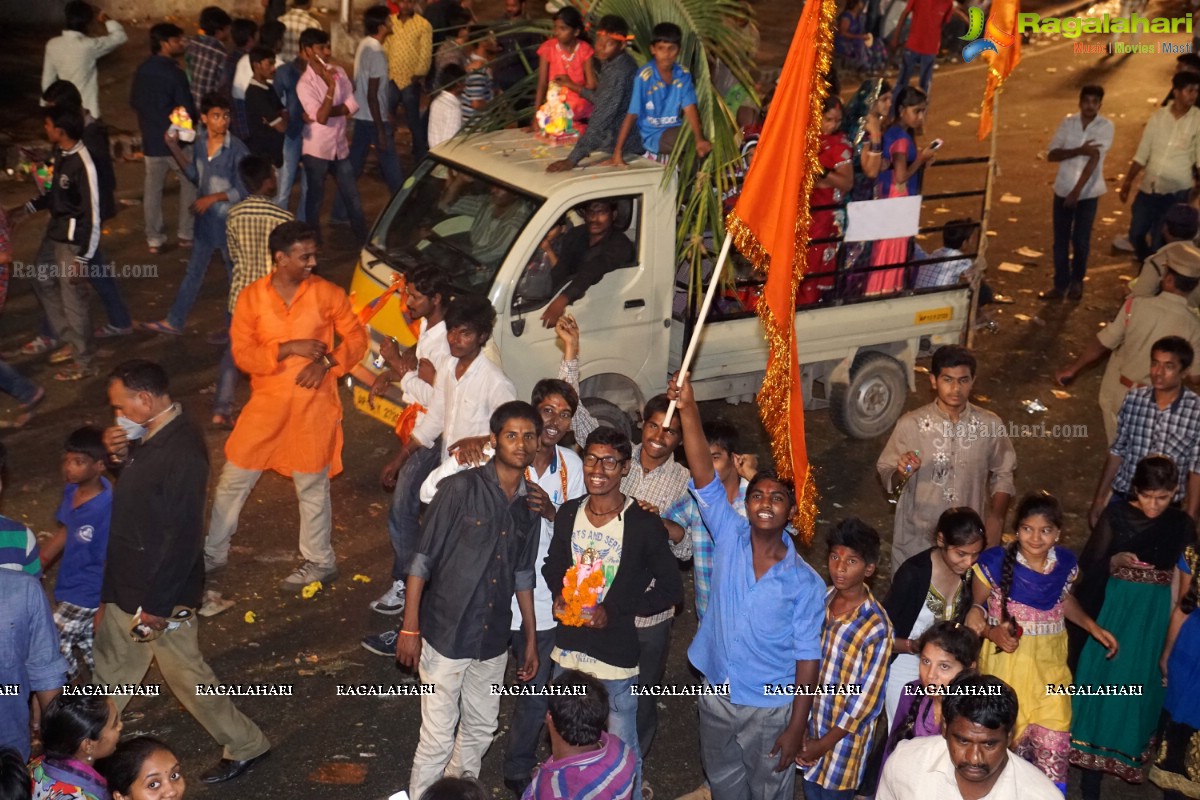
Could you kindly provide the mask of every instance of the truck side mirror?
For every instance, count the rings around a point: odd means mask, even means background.
[[[524,318],[511,320],[511,329],[514,336],[519,337],[523,334],[525,327],[525,322]]]

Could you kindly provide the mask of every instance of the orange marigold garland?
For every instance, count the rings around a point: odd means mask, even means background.
[[[565,609],[558,617],[567,626],[582,627],[590,620],[591,610],[597,603],[597,599],[605,584],[603,568],[587,558],[585,553],[585,560],[569,568],[563,579]],[[582,566],[584,574],[580,577]]]

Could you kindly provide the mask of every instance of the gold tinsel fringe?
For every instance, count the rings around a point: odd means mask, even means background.
[[[793,373],[799,366],[794,357],[795,320],[791,315],[785,320],[777,319],[767,303],[759,301],[757,309],[765,330],[770,354],[762,388],[758,397],[760,416],[771,438],[774,461],[782,477],[792,477],[799,485],[797,496],[797,511],[792,521],[804,543],[809,544],[814,536],[818,497],[810,464],[806,464],[806,474],[801,476],[789,475],[793,463],[790,431]],[[833,43],[833,23],[837,8],[836,0],[822,0],[815,45],[816,65],[809,90],[810,106],[809,124],[805,134],[805,163],[809,166],[802,178],[795,230],[795,250],[792,263],[789,298],[794,298],[807,268],[807,252],[811,222],[810,196],[820,168],[819,158],[822,111],[828,90],[826,78],[831,67]],[[735,218],[735,242],[743,253],[761,251],[761,246]],[[750,251],[741,249],[744,240]]]

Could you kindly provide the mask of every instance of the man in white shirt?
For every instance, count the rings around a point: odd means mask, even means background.
[[[433,405],[435,376],[447,370],[452,360],[446,333],[445,316],[452,290],[440,269],[429,265],[420,265],[406,273],[407,306],[409,317],[421,320],[416,344],[400,355],[395,340],[385,340],[379,348],[387,367],[377,376],[367,401],[373,405],[374,398],[383,395],[394,382],[399,381],[405,408],[395,430],[403,444],[427,408]],[[388,518],[388,531],[394,554],[391,587],[380,597],[369,604],[373,611],[386,615],[397,615],[403,612],[408,563],[411,559],[418,535],[421,501],[417,493],[426,478],[439,464],[442,447],[439,439],[430,447],[421,447],[406,455],[403,451],[386,465],[381,474],[382,487],[393,492]]]
[[[426,448],[436,449],[436,464],[454,457],[461,464],[475,466],[485,462],[484,447],[490,441],[490,415],[502,404],[516,399],[515,388],[500,366],[483,354],[483,349],[490,337],[496,320],[496,312],[487,298],[479,295],[464,295],[455,298],[447,310],[444,322],[450,358],[442,369],[438,369],[429,406],[416,424],[400,453],[389,465],[402,472],[407,461]],[[397,632],[389,631],[365,637],[361,643],[364,648],[377,654],[394,657]],[[419,527],[415,531],[406,529],[392,533],[393,541],[408,542],[406,555],[400,559],[406,576],[420,532]],[[414,520],[397,520],[410,523]]]
[[[79,90],[84,108],[96,119],[102,117],[98,99],[97,60],[126,42],[128,37],[121,24],[82,0],[72,0],[64,6],[65,26],[62,34],[49,40],[46,45],[41,86],[43,91],[53,82],[60,79],[73,83]],[[88,32],[93,20],[105,25],[107,33],[101,37],[91,37]]]
[[[1145,126],[1138,148],[1119,192],[1120,201],[1126,202],[1136,179],[1145,173],[1131,209],[1130,236],[1138,261],[1143,261],[1162,245],[1162,219],[1174,203],[1187,202],[1189,193],[1194,184],[1193,171],[1200,162],[1200,112],[1195,106],[1200,87],[1200,76],[1189,72],[1177,72],[1172,78],[1172,100],[1167,107],[1156,110]]]
[[[947,687],[948,694],[942,701],[943,736],[927,736],[900,742],[886,762],[877,794],[877,800],[1044,800],[1062,800],[1063,791],[1032,764],[1022,759],[1008,749],[1012,740],[1018,712],[1018,702],[1014,690],[997,677],[974,675],[957,679]]]
[[[1059,163],[1054,189],[1053,212],[1053,252],[1055,269],[1053,289],[1038,295],[1043,300],[1081,299],[1089,252],[1092,228],[1100,196],[1107,191],[1103,175],[1104,159],[1113,144],[1114,126],[1109,119],[1099,114],[1105,90],[1097,85],[1086,85],[1080,90],[1078,114],[1068,115],[1060,124],[1049,146],[1048,161]],[[1072,244],[1075,252],[1071,258]]]
[[[463,112],[460,97],[463,91],[466,72],[459,64],[448,64],[438,73],[438,82],[446,87],[435,96],[430,105],[427,137],[429,148],[434,147],[454,137],[463,126]]]
[[[352,116],[352,131],[349,158],[356,180],[363,172],[369,150],[374,147],[378,160],[380,172],[391,195],[400,189],[404,175],[394,146],[394,132],[389,111],[389,81],[387,56],[382,46],[392,33],[388,8],[384,5],[376,5],[367,9],[364,15],[364,35],[357,48],[354,65],[354,91],[358,109]],[[335,222],[346,218],[342,203],[335,203],[332,218]]]

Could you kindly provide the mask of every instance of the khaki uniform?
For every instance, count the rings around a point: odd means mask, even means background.
[[[1189,305],[1189,297],[1165,292],[1151,297],[1130,297],[1124,303],[1113,321],[1096,335],[1100,343],[1112,351],[1100,386],[1099,399],[1109,446],[1115,441],[1118,412],[1128,390],[1140,385],[1148,385],[1152,345],[1161,338],[1173,335],[1186,339],[1196,352],[1200,354],[1200,319]]]
[[[1130,295],[1137,297],[1150,297],[1160,293],[1162,279],[1173,259],[1178,255],[1186,257],[1191,254],[1184,251],[1196,249],[1191,241],[1179,241],[1166,244],[1150,257],[1146,259],[1137,278],[1129,284]],[[1188,297],[1189,305],[1195,308],[1200,307],[1200,285]]]

